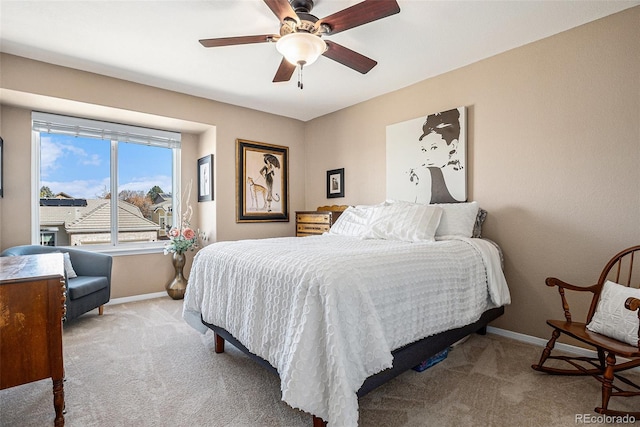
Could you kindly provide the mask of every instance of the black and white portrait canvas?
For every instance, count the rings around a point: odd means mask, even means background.
[[[386,126],[386,156],[387,162],[386,171],[387,199],[391,199],[422,203],[448,203],[463,202],[467,200],[466,183],[466,107],[461,107]]]

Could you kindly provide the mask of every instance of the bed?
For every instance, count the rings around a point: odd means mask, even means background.
[[[475,202],[450,206],[387,203],[378,205],[347,208],[328,233],[318,236],[277,238],[214,243],[200,250],[194,259],[184,303],[183,317],[191,326],[204,333],[212,329],[216,335],[216,352],[222,352],[225,340],[242,350],[279,375],[283,400],[291,406],[313,414],[314,425],[358,426],[358,397],[449,346],[470,333],[484,330],[487,324],[502,314],[511,298],[502,272],[500,250],[494,243],[476,236],[480,209]]]

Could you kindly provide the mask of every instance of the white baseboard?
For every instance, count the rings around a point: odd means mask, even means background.
[[[548,339],[544,339],[511,331],[489,326],[487,328],[487,332],[513,339],[519,341],[528,343],[542,347],[546,346]],[[561,351],[585,357],[597,357],[597,352],[580,347],[557,342],[554,347],[554,348]]]
[[[546,346],[548,340],[502,329],[489,326],[487,326],[487,332],[513,339],[519,341],[542,347]],[[597,357],[597,352],[580,347],[556,342],[554,349],[583,357]],[[634,372],[640,372],[640,367],[635,367],[630,370]],[[625,362],[629,360],[621,357],[617,360],[620,362]]]
[[[136,295],[134,296],[111,299],[106,305],[113,305],[126,303],[145,300],[163,297],[168,296],[166,292],[162,291],[164,292],[159,292],[146,294]]]

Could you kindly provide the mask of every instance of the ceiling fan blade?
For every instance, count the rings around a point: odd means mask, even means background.
[[[249,44],[256,43],[261,43],[271,41],[280,36],[276,35],[271,34],[267,35],[258,35],[248,36],[228,37],[222,38],[202,39],[198,41],[205,47],[217,47],[235,45]]]
[[[330,27],[330,31],[327,35],[332,35],[391,15],[396,14],[400,12],[400,8],[396,0],[366,0],[319,20],[315,25],[316,29],[320,28],[320,25],[325,24]]]
[[[292,19],[298,22],[299,20],[297,15],[288,0],[264,0],[264,1],[274,14],[277,16],[281,23],[284,23],[286,18]]]
[[[285,58],[283,58],[277,71],[274,77],[273,82],[284,82],[290,80],[296,68],[296,66],[287,61]]]
[[[327,50],[322,54],[331,59],[357,71],[363,74],[365,74],[377,65],[377,61],[371,59],[365,56],[347,48],[334,42],[326,40]]]

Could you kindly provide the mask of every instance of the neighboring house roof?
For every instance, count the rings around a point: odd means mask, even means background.
[[[72,206],[40,206],[40,226],[64,226],[68,233],[110,232],[110,199],[87,199],[87,205],[82,207]],[[143,217],[139,208],[125,201],[118,200],[118,222],[120,231],[153,231],[161,229],[159,225]]]
[[[54,194],[54,198],[61,199],[73,199],[73,197],[69,195],[68,194],[63,192],[60,192],[55,195]]]
[[[88,212],[93,210],[100,204],[108,202],[108,200],[102,199],[86,199],[86,204],[83,206],[64,206],[58,205],[48,206],[41,203],[40,210],[40,224],[44,226],[63,225],[70,223],[80,218]]]
[[[54,197],[52,198],[40,198],[40,206],[67,206],[82,207],[87,205],[87,199],[65,198],[60,198]]]
[[[153,205],[152,204],[151,208],[153,212],[157,212],[157,211],[162,209],[166,212],[171,212],[172,210],[172,200],[167,200]]]
[[[172,197],[172,194],[170,193],[158,193],[153,201],[154,204],[161,204],[162,202],[171,201]]]

